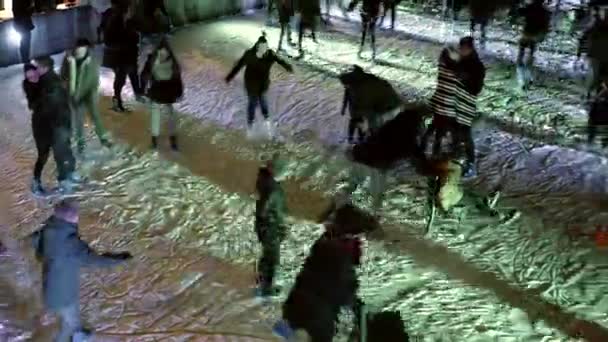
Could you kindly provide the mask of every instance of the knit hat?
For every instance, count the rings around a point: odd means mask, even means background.
[[[77,41],[75,46],[76,48],[81,47],[88,47],[92,45],[90,41],[88,39],[84,38],[79,38]]]
[[[468,36],[460,39],[459,44],[460,47],[463,47],[474,48],[475,44],[474,42],[474,38],[470,36]]]
[[[35,70],[37,69],[36,66],[31,63],[25,63],[23,69],[24,73],[28,71]]]

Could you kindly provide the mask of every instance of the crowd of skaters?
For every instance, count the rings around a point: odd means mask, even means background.
[[[368,169],[355,169],[346,197],[369,175],[373,181],[374,211],[381,206],[387,172],[399,161],[409,159],[421,173],[432,179],[432,195],[439,197],[439,204],[447,209],[459,201],[463,194],[450,190],[455,179],[476,175],[471,126],[477,118],[476,99],[483,89],[486,72],[477,52],[475,39],[470,35],[443,49],[438,59],[438,75],[436,91],[427,104],[405,103],[389,82],[356,65],[338,77],[344,89],[342,116],[348,111],[350,118],[347,130],[348,156]],[[32,129],[38,153],[31,190],[36,194],[48,193],[41,181],[42,170],[51,151],[57,165],[58,192],[70,194],[81,180],[76,171],[76,161],[71,146],[72,134],[76,135],[77,156],[85,155],[84,116],[90,114],[98,138],[103,146],[110,147],[112,143],[101,121],[98,105],[100,65],[114,71],[113,111],[126,112],[121,92],[129,78],[136,100],[149,104],[151,119],[151,147],[158,148],[161,115],[169,116],[170,148],[178,150],[173,104],[181,98],[184,90],[179,63],[166,36],[157,40],[140,74],[138,64],[143,32],[127,0],[112,0],[112,7],[102,14],[99,36],[104,45],[103,59],[99,60],[93,54],[93,42],[78,38],[73,48],[66,52],[59,73],[55,72],[53,59],[47,56],[29,60],[29,39],[23,39],[19,52],[25,64],[23,86],[32,115]],[[274,328],[275,333],[288,339],[303,335],[313,341],[325,342],[333,339],[339,311],[346,306],[355,312],[353,337],[365,331],[368,337],[379,334],[376,340],[406,339],[404,326],[399,313],[368,314],[361,299],[357,297],[358,281],[356,272],[362,253],[361,235],[380,229],[375,216],[350,204],[349,200],[337,199],[319,221],[327,230],[313,246],[283,306],[282,319]],[[77,237],[78,206],[74,201],[62,200],[43,228],[32,236],[37,254],[44,264],[44,289],[47,308],[62,317],[62,328],[56,341],[85,340],[91,334],[81,325],[78,304],[78,266],[66,273],[59,270],[82,259],[91,264],[114,265],[130,258],[128,253],[98,255]],[[291,25],[295,13],[299,14],[297,48],[303,54],[302,40],[307,29],[315,42],[318,22],[329,23],[329,17],[323,18],[320,1],[275,0],[271,2],[277,9],[281,31],[277,53],[271,49],[266,36],[262,35],[240,58],[225,79],[228,83],[244,68],[245,87],[248,98],[247,113],[248,136],[252,137],[256,109],[260,107],[266,126],[271,126],[266,94],[270,84],[269,72],[275,62],[292,73],[291,66],[281,52],[284,39],[292,46]],[[281,182],[285,176],[286,166],[280,155],[274,155],[259,171],[256,186],[255,232],[262,247],[258,268],[256,294],[264,299],[281,293],[274,281],[281,254],[280,245],[288,234],[288,210]],[[586,54],[591,66],[586,97],[591,99],[589,142],[599,134],[604,145],[608,145],[608,139],[600,130],[607,120],[608,88],[606,84],[606,37],[608,22],[604,5],[590,4],[591,23],[582,35],[578,56]],[[549,30],[550,14],[544,1],[534,0],[513,11],[524,20],[517,61],[517,73],[522,88],[528,88],[532,81],[531,70],[534,52]],[[362,22],[361,53],[368,35],[371,39],[372,55],[376,57],[375,28],[389,10],[394,28],[396,0],[355,0],[338,3],[345,12],[360,7]],[[15,6],[16,29],[21,33],[33,30],[30,8]],[[167,14],[161,1],[147,9],[151,15]],[[471,25],[481,24],[483,33],[488,21],[474,13]],[[446,136],[451,136],[451,145],[446,154],[441,144]],[[431,158],[425,153],[427,141],[434,136]],[[487,20],[499,6],[484,11]],[[429,115],[433,122],[426,128],[423,121]],[[322,286],[330,281],[335,287]],[[465,3],[474,7],[475,0]]]

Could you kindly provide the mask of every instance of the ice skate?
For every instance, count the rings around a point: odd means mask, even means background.
[[[112,110],[116,112],[120,112],[122,113],[127,112],[127,111],[123,104],[122,99],[115,97],[113,97],[112,100]]]
[[[281,320],[276,323],[275,324],[272,329],[274,335],[285,340],[286,341],[294,341],[295,337],[295,333],[287,321],[283,320]]]
[[[32,194],[35,196],[42,196],[46,195],[46,191],[39,180],[33,180],[31,187]]]
[[[170,136],[170,146],[173,151],[178,151],[177,137],[175,136]]]
[[[91,341],[92,335],[92,333],[83,329],[73,334],[75,335],[72,336],[72,342],[86,342]]]

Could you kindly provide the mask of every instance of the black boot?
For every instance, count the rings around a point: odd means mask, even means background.
[[[173,151],[177,151],[178,150],[177,141],[177,137],[175,136],[170,136],[170,144],[171,148]]]
[[[125,109],[121,98],[115,96],[115,97],[112,98],[112,110],[118,112],[126,112],[126,109]]]
[[[152,142],[151,145],[153,149],[157,149],[158,147],[158,137],[154,136],[152,136],[151,141]]]

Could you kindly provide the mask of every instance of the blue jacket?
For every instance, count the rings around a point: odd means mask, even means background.
[[[79,301],[80,275],[80,267],[87,266],[96,266],[100,267],[117,265],[126,259],[122,254],[111,255],[99,255],[89,247],[87,243],[81,240],[78,235],[78,226],[53,216],[46,221],[42,229],[34,232],[31,236],[36,255],[43,264],[43,295],[46,308],[52,310],[64,308]]]

